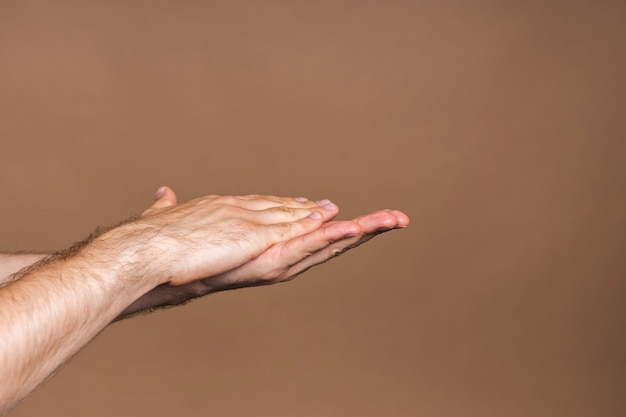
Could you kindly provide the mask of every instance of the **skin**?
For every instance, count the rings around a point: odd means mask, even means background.
[[[85,241],[63,252],[42,259],[40,255],[0,255],[0,401],[0,415],[6,413],[113,321],[158,308],[178,305],[213,292],[287,281],[307,270],[367,241],[379,233],[408,226],[409,220],[405,214],[394,210],[382,210],[347,221],[332,221],[338,213],[338,207],[326,200],[320,202],[283,197],[253,195],[236,197],[211,195],[178,205],[175,192],[165,186],[158,191],[156,202],[138,218],[92,236]],[[37,264],[13,275],[17,269],[38,260]]]

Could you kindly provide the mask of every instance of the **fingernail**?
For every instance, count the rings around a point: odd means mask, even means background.
[[[322,215],[318,212],[314,212],[308,216],[310,217],[309,218],[317,220],[322,218]]]
[[[326,210],[333,211],[337,208],[336,207],[335,205],[331,203],[326,203],[328,204],[324,204],[322,207],[326,209]]]
[[[320,206],[323,206],[330,203],[330,200],[326,199],[322,199],[324,200],[319,200],[315,202]]]
[[[155,200],[157,200],[161,198],[165,192],[166,191],[166,187],[164,185],[157,190],[155,197]]]
[[[294,199],[298,202],[305,202],[309,200],[305,197],[297,197]]]

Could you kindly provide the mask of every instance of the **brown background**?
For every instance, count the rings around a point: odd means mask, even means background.
[[[626,416],[625,259],[626,3],[621,1],[243,1],[63,1],[1,1],[0,6],[0,126],[1,250],[49,250],[67,246],[99,224],[108,224],[145,209],[158,185],[170,184],[183,200],[209,193],[228,194],[263,193],[333,199],[342,209],[342,219],[384,207],[403,209],[413,218],[411,228],[389,234],[288,284],[219,294],[187,306],[112,325],[56,376],[13,412],[11,416],[348,416]]]

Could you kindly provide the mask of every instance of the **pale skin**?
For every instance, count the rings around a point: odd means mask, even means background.
[[[182,304],[192,299],[222,290],[271,284],[292,279],[308,269],[367,241],[379,233],[408,226],[410,220],[404,213],[394,210],[382,210],[358,217],[350,221],[332,221],[338,213],[338,207],[326,200],[316,202],[298,198],[253,195],[236,197],[211,195],[178,205],[174,191],[163,186],[158,192],[156,202],[138,218],[104,232],[63,254],[50,257],[28,254],[0,255],[0,415],[5,414],[83,347],[110,323],[143,311]],[[16,271],[43,258],[43,262],[14,275]]]

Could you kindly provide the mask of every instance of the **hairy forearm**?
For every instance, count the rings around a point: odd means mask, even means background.
[[[117,321],[131,317],[140,313],[147,313],[159,308],[170,307],[177,306],[200,296],[208,294],[207,292],[199,290],[195,291],[193,286],[182,287],[172,286],[166,284],[157,287],[135,300],[116,317],[114,321]],[[43,260],[52,254],[16,253],[0,254],[0,288],[13,282],[19,279],[24,273],[23,269],[31,267],[36,263]]]
[[[122,245],[108,243],[106,237],[89,244],[65,257],[57,256],[27,272],[17,280],[0,289],[0,381],[0,415],[11,408],[84,346],[133,302],[160,283],[157,279],[152,279],[142,271],[133,270],[133,250]]]

